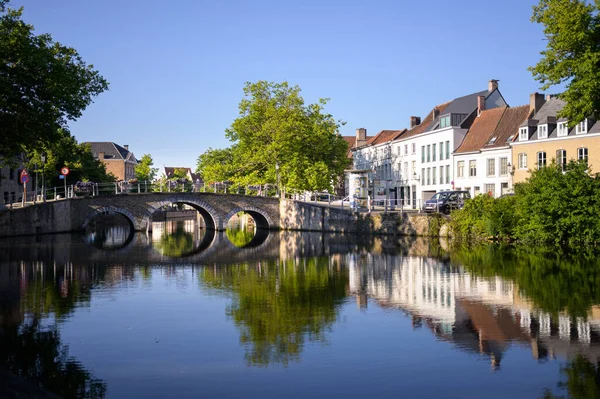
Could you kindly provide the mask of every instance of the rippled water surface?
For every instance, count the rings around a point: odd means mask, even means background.
[[[600,374],[597,369],[600,331],[599,281],[596,260],[549,253],[491,247],[449,250],[444,243],[308,233],[256,233],[243,228],[216,233],[197,228],[195,221],[155,223],[150,234],[131,234],[126,227],[105,228],[82,235],[59,235],[0,240],[0,367],[64,397],[150,398],[245,397],[336,397],[479,398],[598,397]]]

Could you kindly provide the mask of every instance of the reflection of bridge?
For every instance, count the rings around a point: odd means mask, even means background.
[[[375,299],[381,306],[398,308],[412,314],[414,326],[426,325],[441,339],[451,341],[462,349],[489,354],[495,367],[499,365],[502,354],[512,342],[531,346],[533,357],[540,359],[560,355],[569,358],[577,354],[582,354],[595,364],[600,358],[600,320],[592,313],[587,320],[579,317],[573,318],[563,313],[555,317],[534,307],[527,299],[521,297],[516,284],[498,277],[484,278],[474,276],[457,269],[442,261],[430,258],[368,255],[361,256],[349,255],[350,291],[357,295],[359,306],[367,306],[367,296]]]

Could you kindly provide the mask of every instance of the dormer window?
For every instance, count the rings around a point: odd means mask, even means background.
[[[527,141],[529,137],[529,128],[527,127],[523,127],[519,129],[519,141]]]
[[[560,137],[564,137],[568,135],[568,122],[564,121],[565,122],[559,122],[557,126],[557,136]]]
[[[440,118],[440,123],[439,127],[440,129],[445,128],[451,126],[451,117],[450,115],[446,115],[441,117]]]
[[[548,125],[546,124],[542,125],[538,125],[538,128],[537,133],[538,139],[544,139],[548,137]]]
[[[576,134],[583,134],[587,133],[588,125],[588,121],[586,118],[585,120],[576,125]]]
[[[494,144],[497,138],[497,136],[493,136],[495,137],[492,137],[488,143],[489,144],[491,145]]]

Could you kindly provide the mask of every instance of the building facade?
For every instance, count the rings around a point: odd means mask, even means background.
[[[89,142],[91,150],[95,158],[103,162],[108,173],[112,173],[119,181],[127,181],[135,179],[135,168],[138,162],[133,153],[129,151],[128,145],[121,146],[112,142]]]
[[[24,189],[23,185],[20,180],[21,171],[24,169],[24,165],[22,161],[17,161],[16,165],[10,166],[7,165],[0,167],[0,192],[2,195],[0,202],[0,204],[6,204],[18,202],[22,200]],[[26,185],[27,194],[27,198],[31,200],[30,195],[35,184],[35,175],[33,171],[29,171],[29,181]],[[2,158],[0,155],[0,164],[4,163]]]
[[[600,172],[600,122],[590,118],[578,122],[575,127],[570,128],[567,120],[556,115],[565,107],[565,102],[555,97],[533,93],[531,97],[531,103],[535,105],[533,115],[519,126],[517,139],[511,143],[512,149],[512,162],[516,167],[514,175],[515,184],[526,180],[532,170],[549,165],[553,160],[564,167],[571,160],[584,160],[588,163],[591,172]]]

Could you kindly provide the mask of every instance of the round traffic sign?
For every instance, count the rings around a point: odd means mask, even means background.
[[[27,174],[23,174],[20,179],[22,181],[20,182],[24,184],[28,183],[29,179],[29,176]]]
[[[69,168],[68,167],[65,167],[61,168],[61,174],[65,176],[69,174],[70,172]]]

